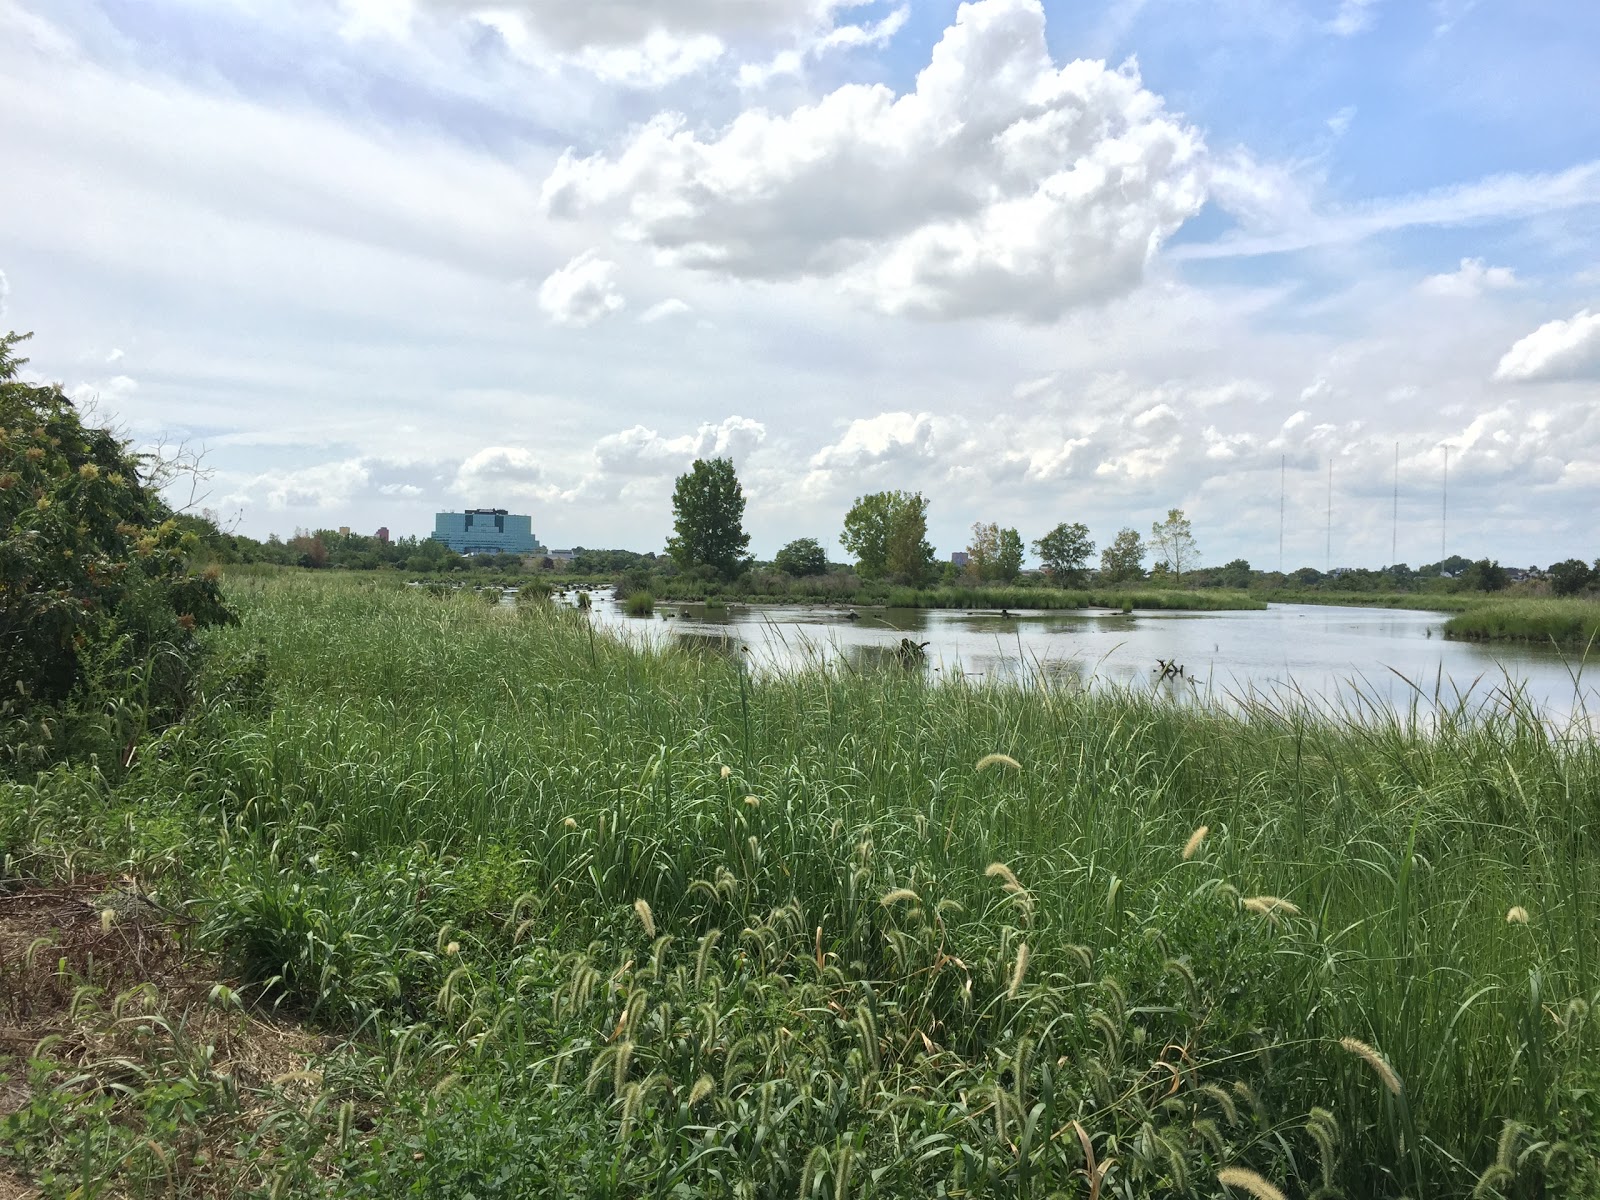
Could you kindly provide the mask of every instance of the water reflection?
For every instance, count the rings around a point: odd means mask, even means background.
[[[608,592],[595,593],[592,619],[633,639],[744,658],[756,673],[825,665],[847,670],[917,669],[933,678],[1038,682],[1081,687],[1108,682],[1241,709],[1291,700],[1356,711],[1375,705],[1389,711],[1443,704],[1502,705],[1516,693],[1556,719],[1600,711],[1595,685],[1580,674],[1576,684],[1564,656],[1544,648],[1448,641],[1441,636],[1442,614],[1416,611],[1285,605],[1244,612],[1013,611],[1009,613],[949,610],[791,608],[666,604],[653,617],[628,618]],[[926,646],[926,661],[906,663],[901,642]],[[1161,663],[1182,666],[1182,673],[1161,678]]]

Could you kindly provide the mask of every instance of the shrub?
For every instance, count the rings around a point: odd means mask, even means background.
[[[630,616],[648,616],[653,612],[654,598],[648,591],[637,591],[629,593],[624,602],[624,611]]]
[[[119,748],[125,762],[148,730],[180,716],[192,693],[201,655],[196,630],[235,620],[221,599],[216,572],[196,573],[188,563],[196,535],[183,532],[152,478],[161,465],[134,452],[110,430],[88,425],[58,386],[32,386],[16,379],[23,361],[12,352],[25,335],[0,336],[0,748],[0,763],[37,765],[78,752]]]

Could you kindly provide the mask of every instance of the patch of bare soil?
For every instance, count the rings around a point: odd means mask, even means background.
[[[244,1009],[212,963],[186,945],[187,919],[152,902],[134,880],[93,877],[71,883],[17,887],[0,893],[0,1078],[0,1118],[22,1111],[31,1102],[30,1059],[49,1062],[51,1087],[69,1088],[77,1095],[135,1095],[142,1086],[183,1076],[220,1101],[185,1138],[185,1145],[161,1150],[161,1170],[183,1176],[184,1195],[227,1195],[235,1175],[223,1169],[273,1106],[305,1104],[320,1080],[311,1066],[332,1047],[323,1039],[288,1021]],[[0,1200],[38,1195],[24,1180],[0,1166]],[[138,1125],[137,1100],[119,1101],[110,1119]]]

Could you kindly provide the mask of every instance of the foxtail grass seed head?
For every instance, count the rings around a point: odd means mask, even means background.
[[[577,829],[577,822],[574,818],[569,816],[564,819],[563,824],[564,828],[569,829]]]
[[[1244,908],[1257,914],[1272,917],[1280,915],[1299,915],[1301,910],[1294,903],[1279,897],[1264,895],[1245,898],[1241,903]]]
[[[1402,1087],[1400,1078],[1384,1057],[1371,1045],[1351,1037],[1340,1038],[1340,1045],[1347,1051],[1359,1057],[1368,1064],[1384,1085],[1391,1093],[1397,1096],[1401,1093]]]
[[[761,803],[760,798],[754,795],[748,795],[744,797],[743,803],[747,806],[754,808],[759,807]]]
[[[1002,879],[1009,888],[1021,890],[1021,886],[1017,878],[1008,866],[998,861],[990,864],[985,871],[986,877]]]
[[[723,765],[720,769],[720,777],[722,780],[726,780],[730,778],[732,774],[731,766]]]
[[[1527,924],[1529,920],[1529,914],[1526,908],[1519,905],[1510,908],[1506,913],[1505,920],[1508,924]]]
[[[1209,826],[1201,825],[1193,831],[1183,848],[1181,857],[1185,861],[1191,860],[1200,849],[1209,832]]]
[[[451,940],[444,948],[444,953],[446,957],[452,957],[458,955],[460,951],[460,945],[458,941]]]
[[[646,899],[640,898],[635,900],[633,907],[648,937],[653,939],[656,935],[656,929],[651,908]]]
[[[881,899],[880,904],[887,907],[901,901],[908,901],[914,903],[920,903],[920,898],[914,891],[904,888],[896,888],[886,893]]]
[[[1259,1200],[1286,1200],[1286,1196],[1281,1190],[1255,1171],[1240,1167],[1228,1167],[1218,1171],[1217,1178],[1220,1183],[1245,1192]]]
[[[1019,944],[1015,966],[1008,989],[1008,998],[1015,998],[1024,981],[1029,959],[1029,949],[1026,942]]]
[[[114,909],[108,907],[102,910],[99,915],[101,928],[103,933],[109,933],[116,921],[116,914]]]
[[[1017,771],[1022,770],[1021,765],[1015,758],[1003,753],[991,753],[978,760],[975,767],[976,772],[984,772],[992,767],[1001,766]]]

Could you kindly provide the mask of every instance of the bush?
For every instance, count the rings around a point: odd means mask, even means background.
[[[196,535],[183,532],[148,475],[155,466],[106,429],[88,426],[58,386],[33,386],[16,380],[23,361],[11,352],[23,336],[0,336],[0,748],[0,766],[38,765],[79,752],[114,750],[126,761],[147,732],[180,716],[192,694],[202,652],[195,631],[235,620],[222,601],[215,571],[198,574],[188,566]]]
[[[648,616],[653,612],[654,598],[648,591],[637,591],[629,593],[624,602],[624,611],[630,616]]]

